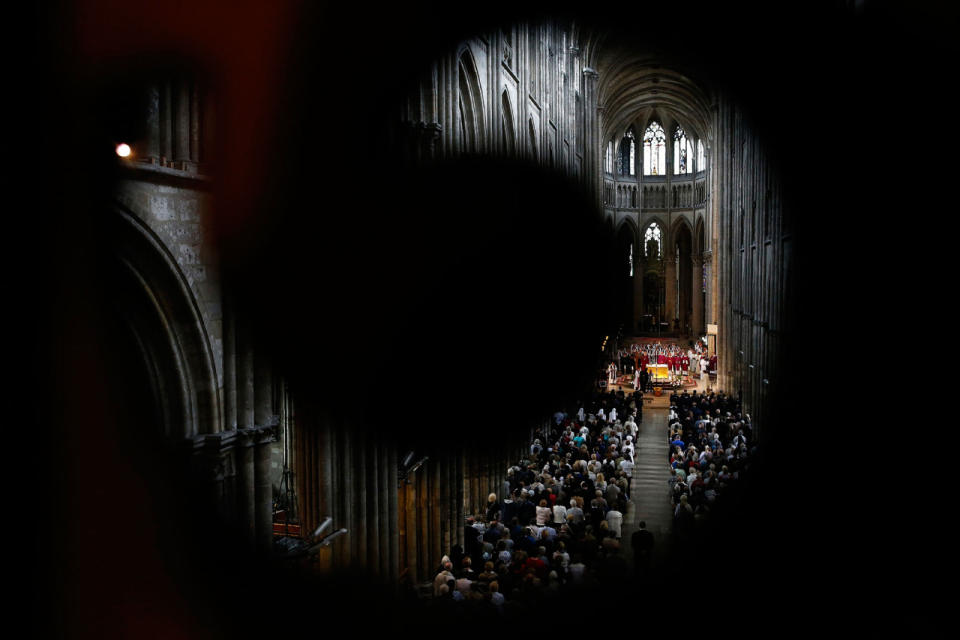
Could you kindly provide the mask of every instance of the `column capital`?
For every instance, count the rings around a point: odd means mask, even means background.
[[[708,264],[712,263],[712,257],[713,255],[712,250],[707,250],[702,253],[703,263]]]

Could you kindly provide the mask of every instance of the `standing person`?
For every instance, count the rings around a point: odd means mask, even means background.
[[[648,391],[650,380],[650,375],[645,366],[640,377],[641,384],[641,388],[644,392]]]
[[[633,533],[631,537],[631,545],[634,555],[634,568],[635,574],[639,577],[647,572],[650,567],[652,550],[654,546],[654,538],[652,533],[645,529],[645,521],[638,522],[638,530]]]
[[[558,501],[552,508],[553,514],[553,519],[554,527],[559,530],[566,522],[567,518],[567,510],[565,506]]]
[[[611,534],[615,539],[619,540],[621,537],[621,529],[623,518],[623,513],[619,511],[614,502],[610,508],[605,517],[607,523]]]

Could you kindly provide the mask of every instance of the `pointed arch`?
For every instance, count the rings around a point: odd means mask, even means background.
[[[687,232],[693,237],[693,228],[690,222],[685,215],[678,215],[676,219],[673,222],[670,229],[670,235],[671,243],[676,237],[679,232],[680,234],[681,228],[685,227]]]
[[[705,244],[704,219],[702,216],[698,216],[695,226],[694,235],[694,248],[696,255],[701,255],[705,250]]]
[[[458,65],[459,83],[459,102],[461,137],[461,151],[469,153],[477,153],[482,149],[484,138],[484,125],[482,93],[475,62],[472,53],[466,47],[459,57]]]
[[[640,235],[638,226],[631,215],[626,215],[616,224],[616,232],[618,235],[624,226],[627,226],[635,239],[635,243],[639,239]]]
[[[515,138],[515,129],[513,112],[507,90],[505,88],[501,95],[502,118],[501,119],[501,140],[503,152],[509,154],[514,153],[516,149]]]
[[[112,277],[116,278],[115,312],[126,326],[138,347],[147,372],[164,436],[179,439],[222,430],[220,389],[210,337],[204,325],[198,303],[185,276],[164,243],[140,218],[117,205],[114,215],[109,215],[105,231],[113,251]]]
[[[528,121],[529,139],[532,156],[535,161],[539,158],[537,140],[537,135],[536,128],[533,117],[529,117]]]

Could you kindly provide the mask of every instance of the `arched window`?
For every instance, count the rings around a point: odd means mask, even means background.
[[[644,175],[663,175],[665,172],[665,134],[661,125],[657,121],[652,121],[644,133],[643,145],[644,151]]]
[[[629,253],[628,257],[629,263],[629,276],[632,277],[634,276],[634,267],[633,246],[632,242],[629,247]]]
[[[646,257],[661,258],[661,231],[659,225],[652,223],[647,228],[644,237],[644,254]]]
[[[620,165],[619,169],[620,175],[627,176],[636,176],[635,165],[635,136],[632,128],[627,131],[620,144]]]
[[[612,174],[613,172],[613,141],[609,141],[606,152],[605,161],[605,172]]]
[[[692,160],[691,145],[686,136],[684,131],[680,125],[676,125],[673,136],[674,144],[673,152],[674,160],[674,175],[687,174],[692,172]]]
[[[702,140],[697,140],[697,161],[696,168],[698,172],[705,170],[705,163],[704,146]]]

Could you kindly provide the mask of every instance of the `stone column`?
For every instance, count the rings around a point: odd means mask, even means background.
[[[189,127],[190,149],[190,160],[195,163],[200,162],[200,143],[201,135],[200,128],[201,108],[199,92],[200,94],[200,88],[197,82],[190,83],[190,110]]]
[[[674,318],[676,306],[676,298],[677,292],[675,254],[672,234],[670,234],[670,245],[664,247],[663,256],[664,262],[665,298],[663,308],[663,317],[657,320],[669,323],[669,330],[672,330],[674,326]]]
[[[384,489],[387,493],[387,523],[389,523],[391,534],[389,538],[389,552],[387,556],[387,574],[392,584],[396,585],[399,579],[399,561],[400,555],[398,530],[399,532],[398,485],[398,476],[396,448],[391,446],[386,451],[385,477],[386,483]]]
[[[705,330],[705,325],[703,319],[704,308],[703,291],[703,257],[695,253],[691,257],[692,268],[691,287],[692,305],[691,330],[696,338],[702,335]]]
[[[237,472],[237,491],[239,518],[240,527],[244,537],[252,545],[256,545],[256,507],[255,454],[254,449],[256,445],[255,430],[251,429],[240,429],[238,432],[236,448]]]
[[[274,427],[257,428],[253,435],[254,439],[253,454],[254,478],[254,512],[255,540],[257,548],[264,551],[270,551],[273,536],[272,527],[273,523],[272,504],[272,485],[270,477],[271,453],[271,444],[274,440]]]
[[[254,358],[252,341],[248,326],[242,323],[239,327],[235,325],[237,344],[237,429],[252,429],[255,425],[255,403]]]
[[[145,151],[145,155],[152,158],[158,158],[160,155],[160,100],[161,92],[160,87],[156,84],[151,84],[147,90],[147,148]]]
[[[633,304],[633,316],[635,329],[639,326],[643,313],[643,294],[644,296],[643,282],[646,268],[645,261],[641,256],[642,249],[638,250],[639,241],[635,241],[635,246],[634,248],[635,262],[633,284],[634,293]]]
[[[188,162],[190,158],[190,81],[181,78],[173,83],[174,93],[172,97],[173,105],[173,159],[178,162]]]
[[[172,83],[169,81],[162,81],[159,87],[158,98],[159,108],[158,106],[159,152],[160,159],[168,161],[173,158],[173,131],[172,124],[174,119],[173,106],[171,100]]]
[[[208,434],[196,437],[194,441],[194,469],[198,472],[197,477],[201,479],[210,506],[215,512],[221,522],[229,522],[234,513],[229,502],[230,494],[227,490],[226,479],[229,467],[229,448],[232,444],[231,440],[234,435],[221,432],[214,434]]]
[[[584,172],[588,186],[592,191],[598,210],[602,210],[603,173],[601,164],[599,160],[601,151],[597,135],[599,129],[597,109],[597,93],[596,88],[598,75],[597,71],[589,67],[585,67],[583,71],[584,79],[584,97],[583,104],[585,125],[584,129],[585,137],[581,147],[584,165]]]
[[[234,430],[238,429],[238,412],[237,402],[238,398],[237,381],[237,341],[235,315],[228,297],[225,293],[223,309],[223,363],[225,418],[225,430]]]

